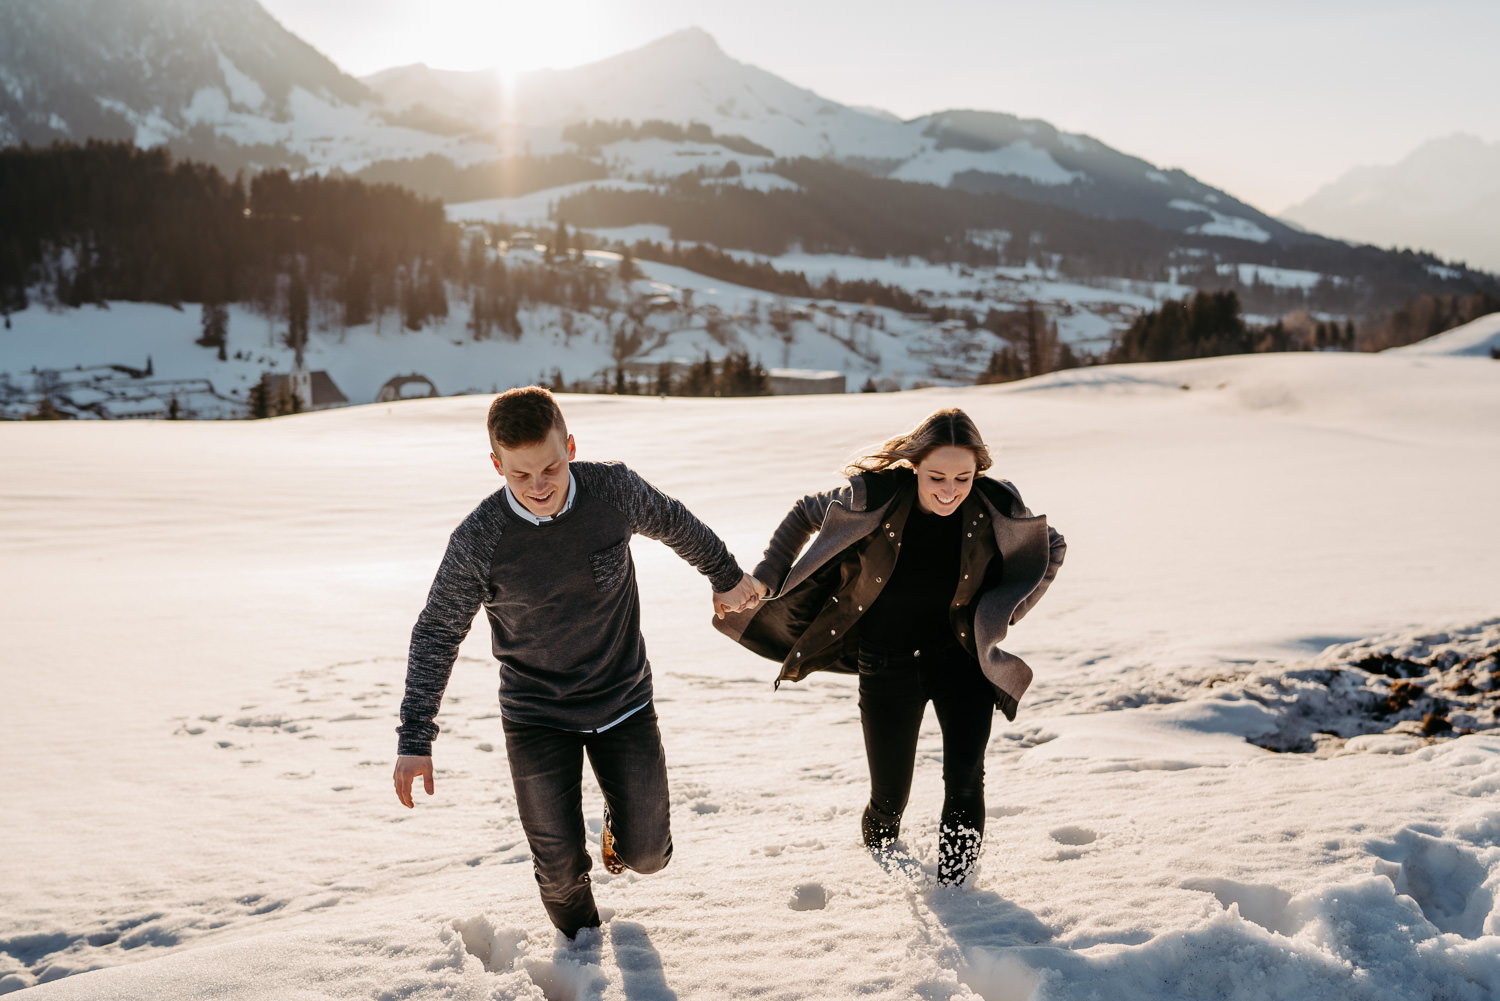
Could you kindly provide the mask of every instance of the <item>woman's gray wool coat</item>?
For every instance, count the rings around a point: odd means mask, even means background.
[[[916,497],[915,475],[900,468],[852,475],[847,486],[802,498],[791,510],[776,531],[754,576],[770,588],[770,597],[748,613],[727,613],[714,627],[752,651],[783,663],[778,680],[798,681],[816,669],[855,672],[859,617],[875,600],[894,567],[906,518]],[[975,657],[996,691],[996,704],[1010,721],[1034,673],[1020,657],[999,648],[1009,628],[1034,606],[1054,580],[1066,553],[1065,539],[1040,516],[1032,515],[1011,483],[982,476],[954,516],[964,520],[958,584],[949,611],[955,639]],[[817,537],[801,552],[812,534]]]

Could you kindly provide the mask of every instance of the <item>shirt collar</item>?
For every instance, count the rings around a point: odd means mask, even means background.
[[[569,511],[573,505],[576,495],[576,482],[570,468],[568,484],[568,494],[563,506],[556,516],[538,516],[526,508],[510,491],[508,485],[502,488],[511,509],[518,516],[535,525],[539,525],[556,519]]]

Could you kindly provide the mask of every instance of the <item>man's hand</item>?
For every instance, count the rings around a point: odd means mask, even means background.
[[[400,755],[397,759],[394,772],[394,780],[397,796],[401,803],[408,808],[413,808],[413,783],[418,776],[423,778],[425,793],[430,796],[434,794],[435,785],[432,758],[427,756]]]
[[[742,611],[755,608],[761,599],[769,593],[769,587],[748,574],[743,574],[740,582],[731,590],[724,592],[714,592],[713,597],[714,611],[718,618],[723,619],[726,613]]]

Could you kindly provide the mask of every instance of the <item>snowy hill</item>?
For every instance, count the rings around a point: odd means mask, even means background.
[[[868,794],[853,678],[823,675],[772,691],[773,667],[712,631],[705,582],[659,543],[633,543],[671,781],[674,860],[657,876],[594,874],[605,927],[570,947],[545,922],[511,791],[483,623],[465,641],[439,720],[436,794],[407,812],[393,798],[390,774],[408,634],[452,527],[497,485],[483,437],[486,398],[416,401],[250,423],[0,423],[6,478],[0,532],[6,658],[0,676],[13,768],[0,838],[0,988],[31,999],[617,1001],[755,997],[783,1001],[1193,1001],[1490,999],[1500,992],[1500,742],[1495,727],[1499,536],[1500,364],[1466,358],[1301,354],[1085,370],[1002,387],[808,399],[707,400],[564,397],[581,459],[620,458],[695,510],[749,563],[788,507],[864,447],[941,406],[964,406],[995,447],[996,466],[1070,542],[1058,583],[1011,635],[1038,675],[1014,725],[998,717],[986,758],[988,822],[978,878],[960,890],[933,886],[942,747],[930,713],[921,735],[902,869],[883,871],[859,845],[859,814]],[[586,779],[586,817],[597,836],[601,797]]]
[[[484,151],[415,129],[389,125],[370,90],[279,24],[256,0],[49,0],[45,3],[0,0],[0,145],[107,138],[129,140],[143,147],[166,144],[177,151],[229,167],[279,166],[356,169],[373,159],[441,152],[463,163]]]
[[[1426,249],[1479,268],[1500,273],[1500,142],[1487,142],[1470,135],[1459,134],[1427,142],[1395,165],[1359,166],[1282,214],[1285,219],[1329,234],[1379,245]]]
[[[186,417],[244,417],[250,388],[266,372],[287,372],[294,360],[281,335],[286,325],[241,305],[230,306],[226,359],[194,343],[200,332],[200,311],[143,303],[118,302],[57,311],[38,304],[11,316],[11,329],[0,331],[0,416],[18,417],[33,413],[44,395],[77,416],[158,416],[175,396]],[[648,335],[626,364],[637,377],[651,374],[663,361],[683,365],[735,349],[766,366],[841,371],[851,392],[870,380],[885,390],[935,384],[972,384],[1004,339],[956,320],[938,324],[888,308],[771,295],[656,262],[640,261],[641,277],[616,295],[652,305],[640,328]],[[470,302],[454,301],[448,316],[419,331],[403,330],[396,316],[346,329],[314,326],[307,350],[308,367],[326,371],[351,403],[370,403],[386,380],[415,371],[428,377],[442,394],[481,393],[547,380],[554,369],[567,381],[605,379],[616,365],[612,336],[629,309],[622,301],[579,313],[545,305],[521,309],[519,336],[474,340]],[[1059,337],[1073,347],[1098,353],[1108,348],[1113,330],[1129,317],[1191,290],[1166,283],[1126,282],[1079,284],[1032,269],[971,270],[913,261],[875,261],[832,255],[795,255],[775,260],[780,269],[802,271],[814,281],[872,279],[918,294],[934,307],[972,308],[978,295],[1000,309],[1020,309],[1033,302],[1058,324]],[[618,270],[619,254],[589,251],[589,264],[610,271]],[[527,246],[504,254],[511,267],[524,267],[538,256]],[[492,214],[524,218],[521,206],[491,204]],[[143,371],[150,362],[151,378],[125,374],[114,365]],[[539,212],[535,199],[516,200]],[[644,228],[635,236],[660,236]]]
[[[1390,350],[1396,353],[1419,355],[1438,355],[1491,357],[1495,351],[1500,351],[1500,313],[1492,313],[1463,325],[1418,342]]]

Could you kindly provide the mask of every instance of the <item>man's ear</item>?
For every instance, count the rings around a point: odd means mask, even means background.
[[[576,445],[573,434],[569,434],[566,441],[567,449],[567,457],[569,461],[573,460],[575,458],[576,450]]]
[[[500,461],[494,452],[489,454],[496,472],[503,476],[503,470]]]

